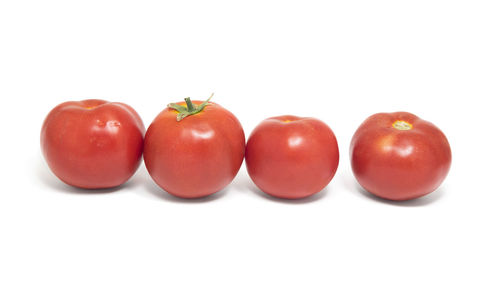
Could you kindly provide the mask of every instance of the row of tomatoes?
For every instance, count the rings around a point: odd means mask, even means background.
[[[211,101],[192,101],[187,97],[184,102],[172,103],[157,116],[146,131],[140,116],[129,106],[122,103],[99,100],[70,101],[58,105],[46,117],[41,130],[41,149],[52,172],[64,182],[73,186],[88,189],[106,188],[118,186],[127,181],[136,171],[143,155],[146,167],[153,180],[168,193],[183,198],[199,198],[215,193],[229,184],[237,174],[244,158],[249,176],[262,191],[275,197],[291,199],[303,198],[321,191],[332,180],[338,167],[339,155],[337,140],[332,130],[323,122],[314,118],[287,115],[265,119],[252,132],[246,144],[244,132],[238,119],[229,111]],[[351,164],[355,177],[363,188],[380,197],[392,200],[405,200],[417,198],[434,191],[442,182],[448,173],[451,162],[451,150],[445,135],[433,124],[406,112],[374,114],[364,121],[353,136],[350,149]]]

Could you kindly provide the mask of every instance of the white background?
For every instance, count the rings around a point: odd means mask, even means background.
[[[498,104],[494,103],[500,94],[500,5],[498,1],[155,1],[6,1],[0,2],[0,94],[2,101],[1,117],[0,270],[0,288],[500,288],[500,252],[499,132]],[[264,118],[284,114],[317,117],[328,123],[337,135],[341,156],[338,172],[328,187],[318,195],[303,201],[282,201],[264,196],[251,182],[243,165],[233,184],[210,198],[189,202],[169,196],[153,183],[143,165],[132,179],[118,190],[90,193],[65,186],[48,170],[39,150],[39,133],[42,121],[51,108],[63,101],[96,98],[124,102],[136,108],[146,125],[169,103],[184,98],[204,99],[215,91],[214,100],[238,116],[247,134]],[[347,157],[350,139],[358,125],[372,113],[406,110],[438,125],[448,137],[453,151],[453,164],[447,179],[436,192],[418,200],[400,203],[382,201],[362,193],[352,175]]]

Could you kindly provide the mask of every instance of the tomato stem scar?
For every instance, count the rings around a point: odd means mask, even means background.
[[[413,126],[409,123],[405,121],[401,120],[397,120],[391,125],[395,128],[399,130],[411,130]]]

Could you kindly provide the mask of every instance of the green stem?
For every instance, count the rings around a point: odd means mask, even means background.
[[[184,98],[185,101],[187,105],[188,112],[191,112],[195,110],[195,107],[190,99],[190,97],[186,97],[188,98]]]
[[[192,115],[196,114],[202,111],[208,105],[210,105],[209,101],[213,96],[213,92],[212,95],[205,101],[199,105],[197,105],[193,104],[189,97],[185,98],[184,101],[185,99],[186,106],[181,105],[174,103],[169,103],[168,107],[177,111],[178,112],[177,117],[177,121],[180,121],[186,117]]]

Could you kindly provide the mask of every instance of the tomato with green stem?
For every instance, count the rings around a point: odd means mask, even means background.
[[[242,126],[238,120],[232,113],[216,103],[210,102],[211,97],[206,101],[192,101],[188,96],[184,102],[172,103],[155,118],[147,130],[145,138],[144,157],[146,167],[153,180],[163,189],[173,195],[184,198],[198,198],[207,196],[223,189],[234,179],[243,161],[245,148],[245,138]]]

